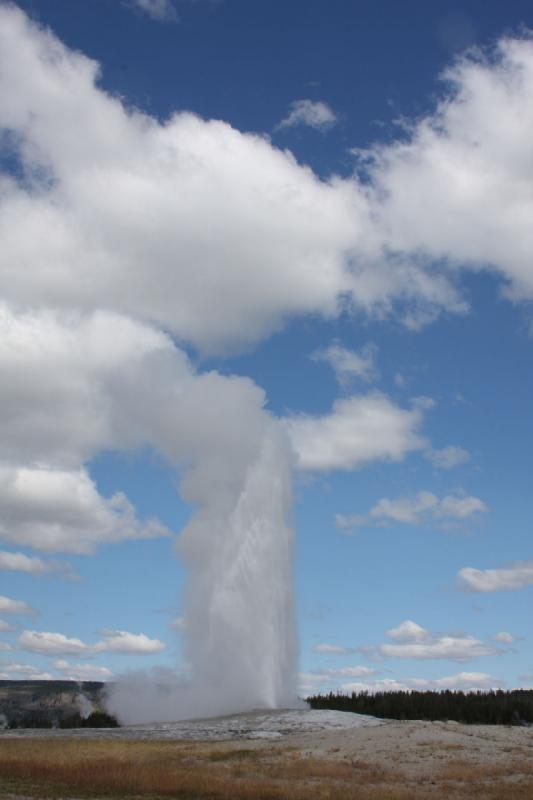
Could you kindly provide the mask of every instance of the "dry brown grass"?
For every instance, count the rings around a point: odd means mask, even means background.
[[[448,780],[468,782],[477,782],[486,781],[493,778],[516,780],[524,776],[529,777],[533,775],[533,763],[524,761],[511,761],[504,764],[479,764],[463,761],[451,761],[439,772],[439,777],[444,780]]]
[[[432,741],[423,741],[416,744],[416,748],[427,748],[434,751],[444,752],[451,751],[457,751],[466,749],[464,744]]]
[[[371,759],[361,760],[329,755],[322,758],[307,756],[294,749],[243,742],[210,744],[183,742],[127,742],[123,741],[3,739],[0,743],[0,797],[77,798],[116,798],[136,800],[174,797],[180,800],[384,800],[435,800],[439,798],[484,800],[533,800],[533,770],[530,762],[513,760],[509,765],[484,767],[465,761],[452,761],[431,773],[411,778],[390,762],[387,767]]]
[[[291,797],[295,800],[360,800],[382,800],[386,797],[395,800],[408,800],[409,794],[400,790],[385,794],[361,788],[375,781],[375,770],[341,761],[333,761],[301,757],[297,752],[272,749],[218,747],[190,744],[163,742],[58,741],[4,740],[0,752],[0,788],[7,792],[39,797],[92,796],[206,798],[217,800],[280,800]]]

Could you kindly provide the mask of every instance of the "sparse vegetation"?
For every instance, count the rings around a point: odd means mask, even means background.
[[[237,748],[178,743],[146,742],[53,741],[7,740],[2,743],[0,755],[0,787],[5,791],[38,797],[92,796],[101,797],[140,797],[213,798],[219,800],[281,800],[289,797],[293,800],[308,800],[327,798],[366,798],[378,800],[385,796],[405,800],[410,796],[405,792],[383,795],[360,790],[359,783],[362,778],[365,785],[374,784],[372,769],[359,768],[347,763],[301,757],[299,753],[277,749]]]
[[[485,692],[437,691],[401,691],[369,693],[363,692],[348,694],[334,693],[313,695],[306,699],[314,709],[331,709],[370,715],[382,718],[406,720],[451,720],[471,724],[493,724],[516,725],[533,722],[533,690],[519,690],[507,691],[500,690]]]
[[[171,797],[183,800],[378,800],[427,800],[443,797],[448,799],[527,800],[533,796],[532,761],[510,759],[501,763],[485,765],[466,761],[449,760],[419,774],[402,773],[402,765],[343,757],[319,757],[284,746],[260,746],[250,742],[219,742],[215,744],[187,742],[134,742],[110,740],[41,740],[3,739],[0,751],[0,796],[35,798],[118,798],[122,800]]]

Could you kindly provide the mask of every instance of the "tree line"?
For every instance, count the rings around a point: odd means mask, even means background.
[[[533,723],[533,690],[518,689],[510,691],[501,690],[468,692],[447,690],[443,691],[394,691],[370,693],[365,691],[348,694],[338,693],[318,694],[308,697],[307,701],[313,709],[327,709],[358,713],[383,718],[406,720],[446,721],[451,720],[471,724],[498,724],[511,725]]]
[[[24,728],[50,729],[57,728],[65,729],[80,728],[100,728],[119,727],[119,724],[115,717],[102,711],[93,711],[89,716],[83,717],[78,713],[71,714],[59,720],[54,720],[47,716],[36,714],[28,714],[21,718],[10,720],[6,727],[10,729]]]

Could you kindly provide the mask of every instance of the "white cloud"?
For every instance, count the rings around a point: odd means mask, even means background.
[[[428,682],[437,688],[450,689],[463,689],[467,691],[472,691],[502,687],[503,682],[486,673],[480,672],[461,672],[453,676],[450,676]]]
[[[388,657],[407,659],[448,659],[459,662],[472,660],[484,656],[499,654],[503,651],[491,644],[483,642],[469,635],[463,633],[442,635],[433,633],[410,620],[406,620],[399,626],[388,631],[386,635],[394,640],[393,644],[387,643],[376,646],[360,648],[369,656],[379,659]]]
[[[448,659],[456,661],[468,661],[484,656],[493,655],[499,652],[496,648],[471,636],[442,636],[426,643],[383,644],[378,649],[381,656],[409,659]]]
[[[348,677],[358,677],[367,676],[375,673],[375,669],[360,665],[357,666],[338,668],[320,671],[332,677],[339,677],[343,678]]]
[[[369,516],[374,519],[389,519],[396,522],[411,523],[418,523],[428,516],[438,519],[452,518],[457,519],[464,519],[478,512],[484,512],[488,510],[484,502],[478,498],[461,494],[445,496],[441,499],[429,492],[423,491],[414,496],[401,498],[394,500],[383,498],[370,510]]]
[[[408,678],[405,682],[390,678],[383,678],[370,681],[352,681],[342,684],[340,688],[345,692],[369,692],[370,694],[380,692],[404,691],[410,688],[408,682]]]
[[[357,665],[349,667],[314,670],[310,672],[301,672],[298,676],[299,692],[304,696],[313,692],[339,688],[340,683],[343,679],[361,677],[367,677],[376,673],[376,670],[366,666]]]
[[[471,591],[486,592],[509,590],[517,590],[533,584],[533,561],[521,561],[502,568],[482,570],[469,567],[462,568],[458,574],[459,579],[463,586]]]
[[[323,361],[329,364],[334,371],[338,383],[343,387],[348,387],[355,377],[368,382],[375,380],[377,376],[375,361],[377,350],[376,346],[370,343],[366,345],[357,352],[346,348],[334,340],[327,348],[315,350],[310,357],[313,361]]]
[[[321,643],[312,648],[314,652],[330,654],[350,654],[355,652],[353,648],[350,648],[331,644],[325,643]]]
[[[422,641],[426,640],[430,637],[430,633],[425,629],[416,623],[410,620],[405,620],[396,628],[390,629],[385,633],[388,637],[398,641]]]
[[[341,688],[345,692],[359,692],[366,691],[371,693],[393,691],[403,691],[416,690],[420,691],[433,690],[443,690],[447,689],[468,691],[487,690],[503,687],[503,682],[487,673],[479,672],[461,672],[455,675],[447,676],[439,679],[409,678],[399,680],[387,678],[370,681],[344,683]]]
[[[174,630],[180,632],[186,630],[186,621],[185,617],[181,616],[177,616],[169,622],[169,627]]]
[[[47,572],[47,565],[42,559],[34,557],[29,557],[21,553],[16,553],[5,551],[0,551],[0,570],[19,571],[35,574],[43,574]]]
[[[440,499],[431,492],[422,491],[414,495],[391,500],[387,498],[382,498],[365,514],[336,515],[336,527],[347,530],[353,530],[359,527],[387,524],[391,522],[406,524],[426,524],[434,520],[446,525],[451,521],[464,520],[478,513],[484,513],[488,511],[486,504],[478,498],[459,493],[446,496]]]
[[[24,678],[34,680],[52,680],[52,675],[35,666],[21,663],[14,662],[0,663],[1,674],[7,677],[1,678],[4,679],[11,680]]]
[[[54,662],[55,669],[62,673],[63,677],[68,680],[79,681],[105,681],[111,678],[113,674],[107,667],[90,664],[72,664],[65,660],[61,659]]]
[[[443,518],[451,518],[464,519],[478,513],[484,513],[488,511],[488,508],[484,502],[478,498],[461,494],[447,496],[441,499],[437,515]]]
[[[481,672],[462,672],[449,676],[433,679],[414,677],[400,679],[371,677],[376,675],[376,670],[365,666],[357,666],[338,669],[325,669],[299,673],[299,690],[304,696],[318,692],[338,691],[351,692],[366,692],[373,693],[377,692],[418,690],[422,691],[431,690],[435,691],[448,689],[455,690],[471,691],[495,689],[503,686],[503,682],[487,673]],[[346,680],[346,678],[359,678],[360,680]]]
[[[57,561],[47,561],[37,557],[31,557],[19,552],[0,551],[0,570],[15,571],[19,571],[39,576],[43,575],[56,574],[62,577],[73,579],[77,577],[68,563]]]
[[[1,7],[0,125],[13,132],[24,170],[35,179],[18,185],[12,177],[3,178],[0,234],[3,242],[0,290],[6,299],[19,303],[90,309],[104,307],[155,323],[206,350],[219,352],[252,344],[280,327],[288,315],[314,313],[332,317],[346,305],[341,299],[349,290],[352,279],[346,254],[357,244],[365,253],[367,235],[358,221],[366,215],[366,201],[354,182],[336,179],[324,183],[288,152],[274,148],[265,137],[241,133],[222,121],[205,121],[189,113],[175,113],[165,123],[126,108],[95,85],[99,69],[95,62],[62,46],[51,34],[41,32],[13,7]]]
[[[285,118],[277,125],[277,129],[290,128],[300,126],[310,127],[316,130],[323,132],[334,126],[337,122],[337,117],[330,107],[325,103],[321,101],[314,101],[307,99],[304,99],[291,102],[289,112]]]
[[[375,147],[362,155],[366,165],[379,227],[389,248],[405,259],[428,265],[440,261],[443,271],[450,267],[450,275],[458,267],[477,270],[490,268],[504,279],[507,293],[515,299],[530,299],[533,295],[533,280],[529,255],[533,247],[533,231],[530,221],[533,211],[533,168],[530,156],[529,132],[533,124],[533,113],[530,100],[533,93],[533,39],[526,35],[521,39],[502,39],[492,53],[472,52],[457,61],[444,75],[446,90],[434,113],[407,127],[405,139],[394,143]]]
[[[32,678],[35,680],[51,680],[52,676],[47,672],[43,672],[39,667],[35,667],[31,664],[21,664],[14,661],[9,661],[5,663],[0,663],[0,667],[4,673],[5,672],[12,676],[20,677],[21,676]]]
[[[15,465],[29,462],[36,466],[54,464],[66,470],[74,469],[104,448],[137,446],[136,431],[127,429],[140,424],[140,419],[129,420],[135,399],[127,395],[140,390],[137,385],[142,374],[155,383],[157,371],[168,370],[174,381],[182,380],[188,371],[187,358],[175,348],[167,337],[149,327],[111,313],[99,312],[87,315],[60,313],[44,310],[18,313],[6,305],[0,304],[0,376],[2,383],[0,398],[0,430],[3,446],[2,457],[4,462]],[[157,376],[158,390],[170,393],[170,386],[161,387],[162,379]]]
[[[137,8],[155,20],[163,22],[177,21],[178,17],[176,9],[170,0],[128,0],[129,4]]]
[[[25,630],[20,635],[18,639],[18,646],[23,650],[36,653],[53,656],[58,655],[79,655],[81,656],[90,654],[91,648],[78,638],[70,638],[60,633]]]
[[[418,522],[421,516],[429,512],[432,516],[439,505],[439,500],[433,493],[422,491],[411,497],[405,497],[392,500],[385,498],[380,499],[371,509],[368,514],[371,519],[382,520],[390,520],[395,522],[408,523],[413,523]]]
[[[470,455],[467,450],[459,446],[452,445],[439,449],[435,449],[431,448],[425,451],[424,455],[436,468],[443,469],[450,469],[458,465],[465,463],[470,460]]]
[[[373,392],[365,395],[356,395],[336,401],[330,414],[320,416],[300,415],[287,418],[285,422],[296,454],[298,468],[304,470],[356,469],[366,463],[377,460],[400,461],[411,451],[423,448],[425,443],[418,433],[422,418],[422,409],[415,407],[409,410],[401,408],[380,392]]]
[[[355,513],[349,514],[341,514],[339,513],[335,515],[335,523],[337,527],[345,531],[353,531],[366,523],[366,517],[363,515]]]
[[[509,644],[516,642],[520,638],[506,631],[499,631],[493,638],[493,640],[499,642]]]
[[[0,651],[8,651],[12,649],[11,645],[10,644],[6,642],[0,641]]]
[[[96,644],[94,648],[97,651],[103,651],[117,653],[140,654],[149,654],[161,652],[165,649],[165,645],[158,639],[150,639],[146,634],[134,634],[126,631],[116,630],[105,630],[100,633],[102,633],[103,641]]]
[[[151,654],[160,652],[165,649],[165,645],[157,639],[151,639],[144,634],[136,634],[124,631],[112,630],[102,630],[102,638],[92,646],[77,638],[70,638],[60,633],[50,632],[41,632],[26,630],[21,633],[18,639],[18,644],[21,649],[50,656],[70,655],[84,657],[103,652],[130,654]]]
[[[16,629],[16,627],[6,621],[2,619],[0,619],[0,632],[5,632],[12,631]]]
[[[1,511],[0,538],[17,543],[32,546],[38,549],[51,551],[58,550],[79,553],[91,553],[99,543],[135,539],[143,539],[171,534],[157,519],[142,523],[137,520],[133,507],[122,493],[118,493],[108,500],[99,496],[94,483],[84,469],[73,471],[0,467],[0,505]],[[16,560],[8,559],[10,564],[19,563],[19,570],[42,572],[46,565],[39,559],[27,559],[19,554]]]
[[[330,317],[353,307],[381,316],[397,308],[408,324],[415,327],[432,320],[442,309],[463,313],[468,307],[453,284],[460,268],[484,269],[489,265],[507,281],[513,298],[533,297],[529,257],[533,235],[529,222],[533,196],[529,142],[532,115],[529,100],[533,90],[533,41],[503,39],[493,58],[464,58],[447,73],[447,92],[434,114],[417,121],[402,141],[373,148],[367,155],[366,180],[332,178],[326,183],[263,137],[240,133],[221,121],[205,121],[183,112],[163,122],[128,109],[97,86],[98,65],[62,46],[52,35],[36,28],[16,7],[1,7],[0,125],[10,131],[26,180],[3,177],[0,229],[3,245],[0,290],[10,302],[90,309],[102,306],[158,324],[209,352],[247,346],[279,328],[290,315],[317,313]]]
[[[29,606],[26,602],[19,600],[15,600],[5,596],[0,596],[0,613],[31,615],[36,613],[34,609]]]

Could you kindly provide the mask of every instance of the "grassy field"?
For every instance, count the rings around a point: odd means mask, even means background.
[[[481,766],[460,760],[461,752],[446,753],[446,760],[440,767],[415,776],[403,773],[398,762],[385,766],[349,758],[340,758],[333,752],[327,757],[317,758],[295,749],[249,742],[208,744],[177,742],[125,742],[121,741],[1,739],[0,744],[0,796],[6,798],[179,798],[225,800],[280,800],[285,797],[294,800],[422,800],[426,798],[475,798],[481,800],[524,800],[533,798],[533,766],[530,760],[520,758],[519,753],[510,753],[507,764]],[[421,759],[426,755],[421,745]]]

